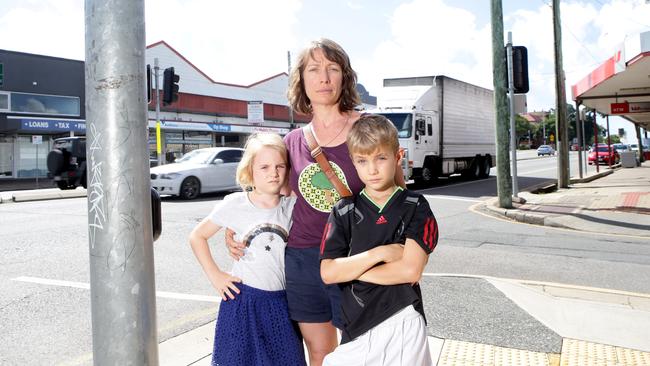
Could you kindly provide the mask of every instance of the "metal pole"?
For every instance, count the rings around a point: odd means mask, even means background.
[[[38,146],[40,145],[36,144],[36,187],[38,190],[39,186],[39,178],[40,172],[38,166]]]
[[[588,174],[587,170],[588,166],[587,159],[587,145],[585,129],[585,123],[587,119],[588,112],[585,107],[585,120],[581,121],[582,140],[583,154],[583,162],[585,174],[586,175]]]
[[[509,103],[510,135],[511,154],[512,188],[512,193],[513,197],[518,197],[517,165],[517,134],[515,122],[514,93],[513,67],[512,62],[513,62],[512,47],[512,32],[508,32],[507,54],[508,88]]]
[[[562,46],[560,16],[560,0],[553,0],[553,13],[555,60],[555,77],[556,99],[556,135],[558,158],[558,188],[568,188],[569,184],[569,164],[567,114],[565,85],[562,56]]]
[[[595,162],[596,171],[598,174],[599,170],[598,151],[598,127],[596,119],[596,115],[595,111],[596,110],[592,111],[593,120],[594,132],[594,142]]]
[[[159,74],[159,63],[158,58],[154,58],[154,73],[155,95],[156,100],[155,105],[156,131],[156,141],[157,163],[158,167],[163,164],[164,154],[162,154],[161,133],[161,127],[159,115],[160,113],[160,107]]]
[[[85,67],[88,174],[88,216],[93,355],[94,365],[158,365],[151,198],[148,162],[145,50],[144,0],[85,0]]]
[[[290,130],[291,130],[295,129],[293,109],[290,102],[288,104],[289,114]],[[287,62],[288,68],[289,82],[290,84],[291,76],[291,56],[290,51],[287,51]]]
[[[576,108],[576,121],[575,119],[578,144],[578,162],[579,178],[583,179],[582,149],[583,144],[582,124],[582,120],[580,111],[580,107],[581,103],[578,101],[575,102]]]
[[[499,205],[502,208],[512,208],[512,189],[511,185],[508,152],[508,110],[506,90],[505,86],[507,74],[503,41],[503,12],[501,0],[491,0],[491,19],[492,41],[493,74],[494,96],[496,119],[496,152],[497,174],[497,189]]]
[[[635,130],[637,137],[638,148],[639,158],[639,162],[643,162],[645,161],[643,151],[643,145],[642,143],[643,141],[641,132],[639,124],[635,124]]]
[[[612,165],[611,159],[612,155],[611,150],[611,143],[610,130],[609,119],[609,115],[607,115],[606,118],[607,129],[608,149],[608,163],[610,170]]]

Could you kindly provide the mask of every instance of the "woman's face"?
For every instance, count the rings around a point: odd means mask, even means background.
[[[302,75],[306,94],[310,101],[312,106],[321,105],[336,105],[340,99],[343,77],[342,69],[340,65],[327,59],[322,49],[316,49],[308,61]]]

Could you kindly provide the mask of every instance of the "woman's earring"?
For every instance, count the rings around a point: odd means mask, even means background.
[[[247,186],[245,190],[247,192],[251,192],[253,191],[253,187],[251,186]]]

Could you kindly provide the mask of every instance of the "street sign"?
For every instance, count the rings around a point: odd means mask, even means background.
[[[42,135],[32,135],[32,144],[38,145],[42,144]]]
[[[554,138],[555,139],[553,134],[550,134],[549,137],[549,139],[551,143],[554,142]]]

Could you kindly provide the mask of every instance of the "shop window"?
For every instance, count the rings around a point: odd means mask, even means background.
[[[0,111],[8,111],[9,109],[9,94],[7,93],[1,93],[0,91]]]
[[[15,168],[17,173],[17,177],[21,178],[26,177],[47,177],[47,155],[50,150],[50,145],[51,141],[49,136],[43,136],[42,144],[37,145],[32,143],[31,136],[18,136],[16,141],[18,145],[18,155],[16,158],[16,164]]]
[[[80,98],[76,97],[60,96],[22,93],[12,92],[10,100],[11,108],[11,112],[18,113],[27,113],[72,116],[80,116]]]

